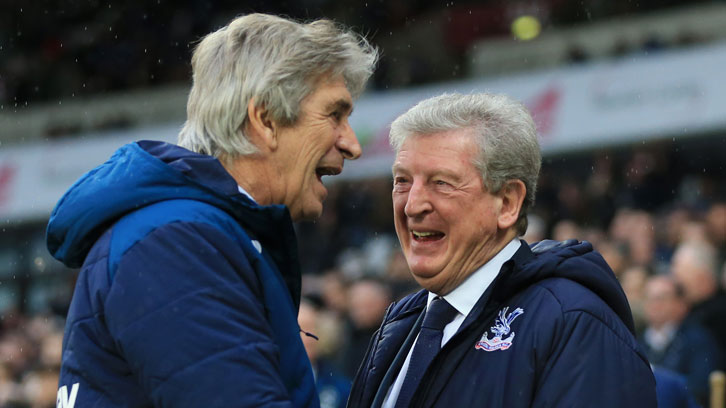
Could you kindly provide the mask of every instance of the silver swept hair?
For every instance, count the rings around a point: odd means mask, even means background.
[[[479,151],[472,164],[480,171],[486,188],[492,193],[498,193],[507,180],[520,179],[526,187],[526,195],[515,226],[518,234],[523,235],[527,228],[527,212],[534,205],[536,185],[541,165],[541,154],[532,117],[522,104],[505,95],[484,93],[472,94],[447,94],[423,100],[392,122],[389,138],[392,147],[397,154],[406,138],[411,135],[430,135],[436,133],[460,129],[470,129],[474,131]]]
[[[257,149],[244,135],[244,128],[248,119],[247,108],[249,101],[254,99],[255,106],[264,106],[270,114],[269,118],[282,126],[294,125],[299,115],[301,101],[315,90],[318,80],[328,77],[342,76],[351,95],[356,98],[361,94],[378,58],[378,51],[362,37],[337,25],[331,21],[323,19],[308,23],[300,23],[277,16],[261,14],[251,14],[236,18],[226,26],[204,37],[196,47],[192,57],[193,85],[187,102],[187,120],[178,136],[178,144],[190,150],[224,159],[256,153]]]

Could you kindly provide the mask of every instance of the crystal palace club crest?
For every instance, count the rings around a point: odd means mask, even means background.
[[[487,351],[506,350],[512,346],[515,333],[511,331],[511,324],[518,316],[524,313],[524,310],[520,308],[516,308],[512,313],[507,314],[509,307],[504,307],[499,313],[494,325],[490,329],[494,337],[489,339],[488,332],[485,332],[479,341],[475,344],[475,349],[481,349]]]

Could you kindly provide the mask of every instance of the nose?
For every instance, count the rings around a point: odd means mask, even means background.
[[[355,133],[349,123],[345,120],[342,131],[336,142],[336,146],[345,159],[354,160],[361,156],[362,150]]]
[[[404,208],[404,212],[406,216],[411,218],[424,215],[432,211],[431,201],[429,199],[428,192],[424,184],[418,181],[414,181],[408,193],[406,203]]]

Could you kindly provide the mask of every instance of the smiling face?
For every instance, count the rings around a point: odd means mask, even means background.
[[[463,129],[427,135],[410,135],[403,143],[396,157],[393,168],[394,185],[392,194],[394,210],[395,228],[410,269],[419,284],[430,291],[440,295],[445,295],[458,286],[474,271],[494,256],[516,234],[501,226],[503,200],[501,194],[491,194],[486,190],[480,173],[473,164],[477,148],[471,130]]]
[[[299,117],[293,126],[281,128],[278,135],[279,147],[277,166],[278,180],[282,186],[273,202],[285,204],[289,209],[293,220],[311,219],[316,218],[322,213],[322,203],[328,193],[322,182],[322,176],[339,174],[343,170],[344,159],[357,159],[361,153],[361,147],[348,121],[353,105],[352,98],[341,77],[333,80],[319,82],[316,90],[303,100]]]

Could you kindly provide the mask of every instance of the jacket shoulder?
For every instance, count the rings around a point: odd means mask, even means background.
[[[232,215],[208,203],[196,200],[186,199],[175,199],[155,203],[130,213],[118,220],[112,227],[109,249],[108,270],[109,276],[112,280],[122,257],[131,247],[159,228],[174,223],[198,223],[210,225],[226,234],[230,239],[240,242],[250,242],[249,237]]]
[[[578,310],[593,312],[597,312],[609,307],[591,290],[576,282],[566,278],[554,277],[539,281],[535,286],[547,291],[560,305],[563,313]]]
[[[599,297],[589,289],[578,283],[565,278],[550,278],[539,282],[536,286],[549,293],[552,299],[559,305],[564,321],[578,321],[581,314],[586,314],[603,326],[616,337],[623,341],[631,349],[638,349],[637,341],[626,325],[610,307]]]

